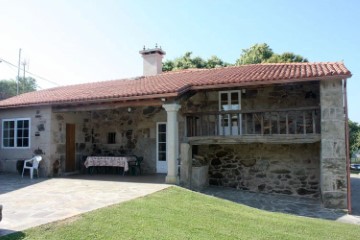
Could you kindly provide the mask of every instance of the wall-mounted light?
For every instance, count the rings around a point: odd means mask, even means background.
[[[129,113],[132,111],[132,108],[130,107],[127,109]]]
[[[166,101],[166,98],[161,98],[161,101],[164,102]]]
[[[242,93],[246,93],[246,89],[242,89]]]

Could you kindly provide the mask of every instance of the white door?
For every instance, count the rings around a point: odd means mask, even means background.
[[[157,158],[156,165],[157,173],[167,173],[167,154],[166,150],[167,146],[166,131],[167,126],[166,123],[160,122],[158,123],[157,124],[157,139],[156,143],[157,145],[156,152]]]
[[[241,123],[241,114],[225,114],[227,113],[220,115],[219,120],[219,134],[228,136],[229,135],[241,135],[241,126],[240,129]],[[240,90],[235,90],[231,91],[220,91],[219,94],[219,111],[228,111],[241,110],[241,94]]]

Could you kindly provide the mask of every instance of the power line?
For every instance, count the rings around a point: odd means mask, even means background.
[[[43,80],[53,84],[57,86],[59,86],[61,85],[55,82],[40,76],[36,74],[30,72],[26,70],[25,71],[25,67],[24,69],[19,68],[22,70],[31,75],[35,77]],[[1,61],[10,65],[18,69],[18,67],[14,64],[2,58],[0,58],[0,63]]]

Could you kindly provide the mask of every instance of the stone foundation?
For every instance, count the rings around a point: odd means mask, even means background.
[[[313,144],[291,144],[287,145],[265,144],[214,145],[204,146],[198,146],[198,154],[203,156],[209,162],[209,184],[213,185],[229,187],[257,192],[275,193],[300,196],[312,197],[316,198],[319,197],[319,181],[320,143]]]

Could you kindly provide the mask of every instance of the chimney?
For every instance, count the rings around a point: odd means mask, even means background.
[[[167,53],[160,48],[162,47],[158,47],[156,43],[155,48],[151,49],[145,49],[145,45],[142,51],[139,51],[143,58],[143,75],[146,76],[151,76],[156,75],[162,73],[162,58]]]

